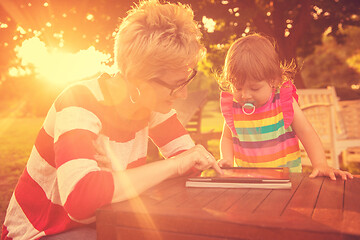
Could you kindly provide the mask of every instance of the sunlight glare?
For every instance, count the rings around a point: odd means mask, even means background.
[[[86,19],[93,22],[94,20],[94,15],[89,13],[88,13],[86,17]]]
[[[215,29],[216,23],[212,18],[208,18],[205,16],[203,16],[202,21],[203,24],[206,31],[210,33],[213,33]]]
[[[104,64],[111,58],[111,55],[103,53],[97,50],[92,46],[85,50],[81,50],[76,53],[70,53],[53,49],[50,51],[45,44],[37,36],[24,41],[21,46],[17,46],[15,49],[17,56],[21,61],[22,66],[25,67],[30,65],[34,66],[36,73],[48,80],[53,82],[64,83],[72,82],[91,77],[101,72],[107,71],[105,72],[113,73],[114,69]]]
[[[27,33],[26,32],[21,26],[18,26],[17,29],[18,32],[21,32],[19,33],[23,35]]]
[[[291,34],[290,33],[289,29],[285,29],[284,34],[285,37],[287,37]]]
[[[9,25],[5,23],[1,23],[0,21],[0,28],[7,28],[8,26]]]

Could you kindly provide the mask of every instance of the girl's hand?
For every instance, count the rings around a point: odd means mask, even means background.
[[[190,168],[194,167],[199,170],[203,170],[207,169],[211,167],[215,169],[218,173],[222,174],[222,171],[218,165],[218,164],[213,156],[201,145],[197,145],[192,148],[174,157],[174,160],[177,161],[177,172],[180,176],[181,175],[187,172]]]
[[[219,159],[218,161],[218,165],[221,167],[233,167],[234,164],[234,160],[232,159]]]
[[[314,168],[312,172],[309,176],[310,178],[314,178],[318,176],[327,176],[332,180],[336,180],[336,176],[342,176],[340,177],[344,180],[347,180],[347,178],[353,179],[353,175],[351,173],[337,169],[332,168],[332,167],[327,166],[325,167],[320,167]]]

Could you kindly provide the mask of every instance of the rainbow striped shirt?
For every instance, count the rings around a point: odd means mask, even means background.
[[[232,94],[225,92],[221,92],[221,109],[227,125],[231,129],[234,146],[234,166],[249,167],[288,167],[291,172],[301,172],[302,170],[298,138],[296,136],[291,126],[293,115],[293,107],[292,109],[293,96],[297,101],[296,89],[292,83],[287,82],[281,88],[274,91],[270,99],[264,106],[257,108],[253,114],[249,115],[244,114],[240,104],[234,100]]]

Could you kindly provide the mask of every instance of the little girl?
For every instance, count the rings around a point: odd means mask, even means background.
[[[302,172],[298,138],[301,141],[311,161],[313,169],[309,177],[328,176],[335,181],[337,175],[343,179],[354,178],[350,173],[329,167],[325,158],[325,154],[319,137],[300,109],[297,100],[296,88],[291,81],[294,71],[293,64],[287,65],[282,65],[272,43],[265,37],[258,34],[253,34],[236,40],[228,50],[222,75],[219,80],[220,87],[225,91],[221,93],[221,110],[225,121],[220,146],[221,158],[219,166],[262,167],[288,167],[291,172]]]

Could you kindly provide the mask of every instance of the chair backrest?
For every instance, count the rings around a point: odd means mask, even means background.
[[[201,91],[189,92],[187,98],[183,100],[181,99],[176,100],[174,104],[174,108],[177,112],[179,120],[186,128],[189,133],[200,133],[201,129],[202,110],[207,101],[208,90],[199,90]]]
[[[301,108],[305,115],[312,125],[319,136],[321,140],[324,147],[326,158],[329,165],[335,168],[339,168],[339,162],[338,158],[335,153],[336,149],[336,139],[340,128],[337,127],[336,118],[337,111],[336,110],[337,100],[335,91],[336,90],[332,87],[325,89],[299,89],[297,92],[299,96],[299,104]],[[307,165],[311,163],[302,145],[300,144],[302,155],[302,165]]]
[[[331,110],[334,115],[334,118],[336,130],[336,135],[339,137],[345,138],[345,133],[344,124],[340,115],[340,107],[337,95],[336,94],[335,88],[332,86],[330,86],[325,89],[299,89],[298,88],[297,93],[299,96],[299,104],[301,108],[307,107],[308,105],[317,104],[331,104],[332,106]]]
[[[332,106],[331,104],[318,104],[314,103],[316,104],[309,105],[301,109],[312,125],[315,130],[319,136],[322,142],[325,152],[326,159],[329,165],[335,168],[338,168],[338,159],[335,153],[336,147],[336,142],[335,138],[336,133],[334,117],[331,110]],[[302,145],[300,144],[302,163],[304,165],[310,164],[310,160],[307,155]]]
[[[299,89],[298,88],[297,93],[299,96],[299,104],[301,107],[305,107],[307,105],[323,103],[324,104],[335,104],[337,100],[336,91],[335,93],[335,88],[331,86],[325,89]]]
[[[341,114],[340,116],[342,121],[341,122],[343,125],[343,129],[345,129],[345,134],[347,139],[360,139],[360,100],[352,100],[348,101],[339,101],[339,103]]]

